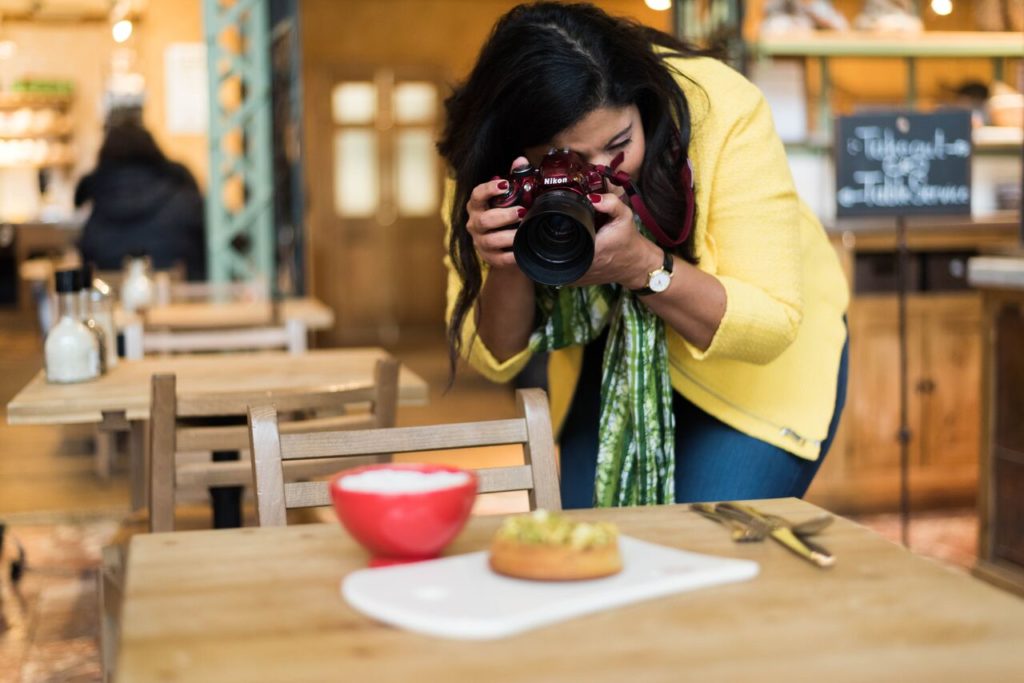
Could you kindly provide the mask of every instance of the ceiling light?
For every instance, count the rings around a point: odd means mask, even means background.
[[[671,8],[672,0],[645,0],[645,4],[651,9],[657,11],[662,11],[667,10]]]
[[[131,21],[127,20],[121,20],[112,25],[112,35],[115,42],[120,43],[127,41],[132,34],[133,30],[133,25]]]
[[[952,4],[952,0],[931,0],[931,9],[936,15],[943,16],[947,16],[951,13],[953,8]]]

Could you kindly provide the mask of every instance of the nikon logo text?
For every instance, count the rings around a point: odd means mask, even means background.
[[[544,177],[544,185],[548,185],[561,184],[567,182],[567,179],[563,177]]]

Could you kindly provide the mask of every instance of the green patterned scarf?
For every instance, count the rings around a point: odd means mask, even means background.
[[[535,351],[547,351],[578,344],[584,345],[597,338],[607,324],[609,331],[602,366],[598,451],[594,504],[599,507],[661,504],[674,502],[674,436],[675,428],[664,323],[628,291],[617,285],[553,288],[538,285],[538,300],[544,322],[531,336],[530,348]]]

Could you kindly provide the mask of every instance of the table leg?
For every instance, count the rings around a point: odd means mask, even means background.
[[[119,452],[118,441],[118,434],[130,432],[131,427],[123,411],[102,411],[102,421],[96,425],[95,435],[96,449],[94,465],[97,475],[102,479],[109,478]]]
[[[116,436],[114,432],[108,431],[98,427],[95,431],[95,446],[94,467],[97,477],[103,480],[107,480],[111,477],[112,464],[116,451]]]
[[[138,510],[148,506],[149,461],[146,440],[146,430],[147,422],[142,420],[131,420],[129,435],[131,497],[132,510]]]

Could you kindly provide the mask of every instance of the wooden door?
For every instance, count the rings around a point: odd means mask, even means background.
[[[924,332],[922,336],[924,363],[923,372],[915,387],[922,405],[920,465],[924,467],[958,468],[969,470],[973,477],[976,472],[981,438],[980,408],[982,349],[981,304],[977,294],[936,296],[930,300],[928,314],[923,318]]]
[[[896,298],[891,296],[862,296],[851,302],[849,318],[851,343],[850,350],[850,367],[856,369],[850,376],[845,421],[849,428],[847,434],[847,454],[854,459],[848,466],[849,471],[892,470],[900,465],[900,391],[898,306]],[[921,354],[920,314],[913,301],[909,301],[907,321],[908,379],[912,390],[914,378],[920,376]],[[911,429],[910,462],[920,461],[920,404],[911,392],[908,396],[908,423]]]
[[[365,68],[341,67],[320,69],[311,80],[311,99],[315,108],[309,158],[313,186],[311,255],[314,293],[335,309],[337,322],[327,341],[336,344],[396,344],[404,330],[444,326],[443,229],[440,218],[443,167],[434,147],[442,115],[440,78],[426,69],[378,66]]]

